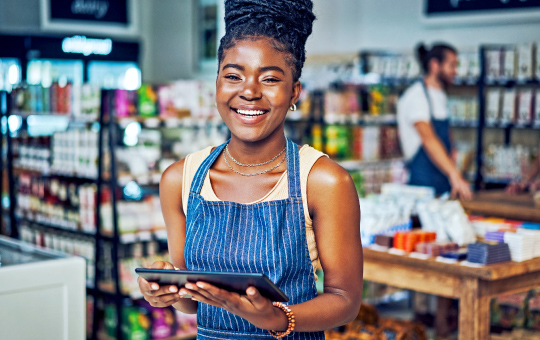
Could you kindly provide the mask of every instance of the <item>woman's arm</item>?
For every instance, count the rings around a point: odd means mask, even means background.
[[[330,329],[351,322],[358,314],[361,303],[363,284],[363,265],[362,248],[360,234],[360,208],[358,196],[353,182],[347,171],[328,158],[322,157],[316,162],[309,175],[308,180],[307,192],[309,212],[312,219],[319,254],[324,273],[324,293],[311,300],[301,304],[290,306],[296,317],[296,331],[314,331]]]
[[[172,264],[164,261],[158,261],[153,264],[151,268],[162,269],[174,269],[174,267],[182,269],[186,269],[184,257],[184,249],[186,229],[186,218],[183,211],[182,200],[182,184],[184,160],[180,160],[172,165],[164,172],[160,181],[160,199],[162,212],[167,229],[167,236],[169,252]],[[194,314],[197,310],[197,303],[191,300],[182,298],[181,295],[185,295],[186,291],[182,290],[178,291],[178,287],[169,285],[160,287],[157,283],[149,283],[139,276],[139,286],[145,298],[152,306],[161,307],[172,305],[177,309],[185,313]]]

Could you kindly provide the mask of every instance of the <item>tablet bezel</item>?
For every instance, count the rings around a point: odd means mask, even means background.
[[[175,285],[179,287],[183,287],[188,282],[194,283],[198,281],[206,282],[220,288],[235,292],[244,296],[246,290],[249,286],[253,286],[258,289],[261,294],[272,301],[283,302],[288,302],[289,298],[263,273],[241,273],[219,272],[209,272],[181,270],[155,269],[143,268],[136,268],[135,271],[138,275],[150,282],[155,282],[161,285]]]

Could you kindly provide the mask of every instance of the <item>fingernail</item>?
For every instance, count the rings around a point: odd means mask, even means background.
[[[189,284],[187,284],[184,286],[188,289],[192,289],[195,287],[193,285],[188,283]]]
[[[153,284],[152,286],[151,284],[151,288],[155,290],[159,289],[159,286],[157,284]]]
[[[177,291],[177,288],[173,286],[171,286],[169,290],[171,291],[169,292],[173,292],[173,293]]]
[[[201,288],[204,288],[204,284],[202,283],[197,283],[196,285]]]
[[[253,288],[249,288],[247,292],[249,295],[255,295],[255,290]]]
[[[180,298],[184,298],[185,296],[185,294],[183,293],[181,293],[179,294]]]
[[[199,301],[195,298],[194,297],[190,298],[194,301],[198,301],[197,302]]]

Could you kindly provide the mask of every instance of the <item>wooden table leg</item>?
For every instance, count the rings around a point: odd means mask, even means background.
[[[483,296],[481,289],[481,283],[479,279],[473,278],[464,278],[462,286],[462,294],[459,300],[459,340],[485,340],[489,339],[490,323],[489,325],[490,311],[490,297],[486,296]]]
[[[437,309],[435,315],[435,328],[436,336],[443,338],[449,335],[452,329],[452,327],[449,323],[449,317],[451,308],[452,310],[453,299],[439,296],[437,296]],[[453,326],[454,330],[455,330],[455,326]]]

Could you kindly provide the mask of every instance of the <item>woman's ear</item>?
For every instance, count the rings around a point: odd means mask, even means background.
[[[299,80],[293,86],[293,90],[291,100],[291,107],[292,105],[297,103],[301,92],[302,86]]]

